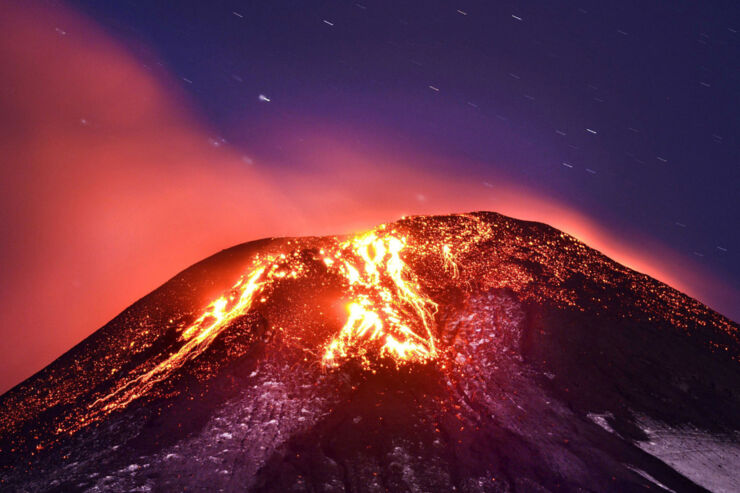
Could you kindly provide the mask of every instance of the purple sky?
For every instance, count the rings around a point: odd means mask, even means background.
[[[737,146],[740,133],[740,73],[738,41],[740,6],[737,2],[649,1],[600,2],[376,1],[177,2],[151,1],[100,2],[72,1],[126,43],[145,60],[158,60],[181,81],[197,113],[231,144],[285,165],[287,170],[302,163],[285,161],[300,144],[275,138],[275,125],[292,126],[310,118],[393,135],[408,145],[468,162],[451,164],[453,172],[484,181],[491,175],[504,175],[575,206],[611,229],[641,232],[686,255],[735,288],[740,287],[740,203],[740,153]],[[740,301],[721,307],[739,319]]]

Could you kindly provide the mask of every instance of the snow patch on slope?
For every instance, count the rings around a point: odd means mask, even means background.
[[[740,431],[727,435],[717,435],[693,428],[674,428],[646,417],[639,417],[638,424],[649,438],[647,441],[635,442],[638,447],[661,460],[697,484],[716,493],[733,493],[740,490]]]

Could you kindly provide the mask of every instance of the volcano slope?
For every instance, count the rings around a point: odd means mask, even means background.
[[[490,212],[460,215],[406,218],[357,236],[261,240],[225,250],[189,268],[129,308],[42,371],[0,398],[0,489],[11,491],[609,491],[740,491],[739,326],[670,287],[620,265],[564,233],[542,224],[520,221]]]

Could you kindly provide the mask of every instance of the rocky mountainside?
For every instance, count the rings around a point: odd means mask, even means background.
[[[740,491],[740,349],[738,325],[670,287],[620,265],[564,233],[544,225],[483,213],[407,218],[355,236],[269,239],[233,246],[189,268],[129,308],[41,372],[0,397],[0,491],[535,491]]]

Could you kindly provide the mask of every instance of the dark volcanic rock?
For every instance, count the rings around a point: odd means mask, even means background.
[[[410,218],[376,229],[377,243],[365,250],[346,238],[271,239],[233,247],[191,267],[131,307],[37,375],[0,397],[0,489],[11,491],[533,491],[740,491],[740,386],[738,326],[694,300],[649,277],[627,269],[555,229],[490,213]],[[338,338],[347,320],[346,304],[359,300],[378,307],[384,293],[404,295],[394,280],[390,238],[402,238],[403,286],[424,298],[421,306],[395,297],[389,304],[414,333],[418,357],[403,358],[383,345],[389,335],[404,343],[404,331],[391,332],[393,315],[378,308],[384,328],[376,338],[357,332],[347,339]],[[243,306],[224,302],[229,315],[220,326],[203,316],[211,302],[254,273],[255,295]],[[352,280],[349,264],[368,280],[373,273],[362,270],[370,257],[379,260],[382,292]],[[327,363],[331,340],[347,343],[347,355]],[[433,307],[429,335],[423,331],[425,307]]]

